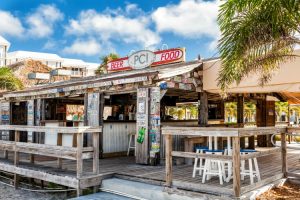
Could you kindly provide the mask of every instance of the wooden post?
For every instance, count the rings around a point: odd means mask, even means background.
[[[62,146],[62,133],[58,133],[57,136],[57,146]],[[57,162],[59,170],[60,169],[62,169],[62,158],[58,158]]]
[[[281,133],[281,148],[282,152],[281,150],[282,167],[282,172],[285,178],[286,176],[287,178],[287,155],[286,140],[286,133]]]
[[[14,165],[17,166],[18,166],[19,162],[19,153],[15,148],[14,155]],[[14,185],[15,189],[17,189],[19,182],[19,175],[15,173],[14,176]],[[19,131],[15,131],[15,141],[16,143],[20,141],[20,133]]]
[[[198,124],[200,127],[204,127],[207,126],[208,122],[208,99],[207,92],[204,91],[198,94],[200,95],[198,96],[200,105],[199,105],[200,107],[198,115]]]
[[[81,178],[83,170],[82,156],[83,140],[83,134],[81,133],[77,133],[77,167],[76,169],[77,173],[77,177],[78,179]],[[80,196],[82,192],[81,187],[80,189],[80,185],[78,185],[77,192],[77,196]]]
[[[96,176],[99,172],[99,140],[100,142],[99,138],[99,134],[101,133],[92,133],[93,135],[93,149],[94,147],[93,154],[93,172]],[[93,187],[93,192],[96,193],[98,192],[99,185],[97,185]]]
[[[238,198],[241,196],[241,188],[240,171],[240,162],[241,164],[240,155],[240,138],[238,137],[233,137],[233,150],[232,154],[233,160],[233,186],[234,196]]]
[[[100,97],[99,113],[99,126],[102,126],[102,130],[101,133],[98,134],[98,141],[99,139],[98,146],[98,151],[100,158],[103,158],[103,129],[104,123],[103,119],[104,109],[105,100],[104,97],[104,93],[100,93],[99,99]]]
[[[89,125],[88,122],[88,95],[87,91],[84,95],[84,119],[83,123],[84,121],[84,126],[88,126]],[[83,145],[85,148],[87,145],[87,141],[88,139],[87,134],[84,134],[84,138]]]
[[[266,96],[264,96],[263,99],[259,99],[257,100],[257,104],[256,106],[257,110],[256,119],[257,127],[265,127],[267,126],[266,113]],[[266,141],[266,136],[264,135],[258,135],[257,138],[257,145],[260,147],[265,147],[267,146]]]
[[[172,135],[165,135],[166,141],[166,185],[169,187],[173,186],[172,185]]]
[[[84,135],[81,133],[77,133],[77,178],[80,178],[82,175],[83,168],[81,167],[83,167],[82,162],[82,156],[83,140],[82,142],[83,138],[82,136]]]
[[[290,105],[288,102],[288,112],[287,116],[288,120],[288,127],[290,124]],[[292,139],[291,135],[288,135],[288,140],[290,145],[291,143],[291,139]]]
[[[244,127],[244,97],[243,95],[239,95],[237,98],[237,122],[239,128]],[[240,139],[241,148],[245,148],[245,137],[243,137],[241,138]]]
[[[93,172],[94,174],[98,174],[99,172],[99,134],[101,133],[93,133],[93,149],[94,147],[93,156]]]

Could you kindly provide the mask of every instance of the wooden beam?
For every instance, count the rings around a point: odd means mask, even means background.
[[[77,161],[77,169],[76,167],[77,174],[77,178],[81,178],[83,170],[82,156],[83,140],[83,135],[82,133],[78,133],[77,136],[77,159],[76,157]]]
[[[237,124],[239,128],[245,127],[244,126],[244,96],[242,95],[238,95],[237,98]],[[240,140],[240,144],[242,149],[246,148],[245,147],[245,137],[241,137]]]
[[[14,165],[17,166],[19,165],[19,151],[18,153],[17,149],[15,149],[14,154]],[[14,175],[14,187],[17,188],[19,184],[19,176],[16,172]],[[16,143],[20,141],[20,133],[19,131],[15,131],[15,141]]]
[[[186,152],[176,151],[172,151],[171,155],[174,157],[178,157],[191,158],[202,158],[206,159],[208,158],[216,160],[228,161],[232,161],[232,156],[222,155],[206,154],[202,153]]]
[[[198,120],[199,118],[198,125],[202,127],[203,127],[207,126],[208,122],[208,99],[207,92],[204,91],[200,93],[200,111],[198,115],[199,115]]]
[[[98,174],[99,172],[99,134],[95,133],[93,133],[93,146],[94,150],[93,155],[93,172],[94,174]]]
[[[241,188],[240,171],[241,162],[240,157],[240,138],[238,137],[233,137],[233,150],[232,154],[233,158],[233,187],[234,195],[237,199],[238,198],[241,196]]]
[[[83,169],[82,155],[83,141],[83,133],[77,133],[77,162],[76,171],[77,175],[76,173],[78,179],[82,177]],[[77,197],[78,197],[82,194],[82,190],[81,190],[79,182],[78,181],[77,193]]]
[[[274,183],[274,181],[278,180],[282,178],[283,178],[283,174],[281,173],[275,175],[274,176],[268,177],[262,180],[250,185],[245,186],[241,188],[242,194],[245,194],[246,193],[262,187],[268,184],[273,183]]]
[[[281,148],[277,147],[278,148],[273,147],[275,148],[270,148],[272,149],[262,151],[254,152],[250,154],[242,155],[240,156],[241,160],[248,160],[248,159],[260,157],[272,154],[279,152],[281,152]]]
[[[102,127],[102,130],[98,138],[99,138],[99,144],[98,142],[99,152],[99,157],[102,158],[103,158],[103,134],[104,118],[103,120],[104,116],[103,117],[104,113],[104,103],[105,105],[104,93],[102,92],[99,97],[100,98],[99,113],[99,126]]]
[[[62,133],[58,133],[57,136],[57,146],[62,146]],[[57,162],[59,170],[60,169],[62,169],[62,158],[58,158]]]
[[[18,125],[0,125],[0,130],[4,131],[4,130],[8,131],[11,130],[18,131],[41,132],[58,133],[67,133],[71,134],[82,133],[101,133],[102,129],[102,127],[98,126],[92,126],[94,127],[89,126],[77,127],[54,127],[36,126]]]
[[[220,194],[228,196],[232,196],[233,192],[232,189],[230,189],[226,187],[222,187],[213,185],[209,185],[196,183],[187,182],[187,181],[174,180],[173,182],[173,186],[179,189],[184,189],[190,191],[195,191],[205,193],[213,194],[219,196],[220,196]]]
[[[6,164],[1,162],[0,165],[0,170],[3,171],[20,175],[32,178],[43,180],[48,182],[52,182],[57,184],[64,185],[69,187],[76,188],[78,187],[78,179],[75,178],[77,177],[73,177],[61,175],[56,175],[48,173],[47,172],[35,169],[28,169],[24,168],[21,166],[18,167],[10,164]]]
[[[287,178],[287,170],[288,172],[287,165],[287,153],[286,138],[286,133],[284,132],[282,133],[281,134],[281,152],[282,168],[282,172],[285,178],[286,176]]]
[[[173,186],[172,185],[173,174],[172,169],[172,135],[167,135],[165,136],[166,148],[166,185],[169,187]]]

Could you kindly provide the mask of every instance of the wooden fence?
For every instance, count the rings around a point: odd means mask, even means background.
[[[8,141],[0,140],[0,150],[4,151],[4,156],[6,159],[0,161],[0,170],[14,174],[14,186],[18,188],[19,178],[20,175],[25,177],[34,178],[70,187],[77,189],[77,194],[80,195],[82,189],[88,187],[99,185],[99,179],[97,176],[99,172],[99,135],[102,131],[102,127],[56,127],[34,126],[6,125],[0,125],[0,131],[14,133],[14,137],[15,141]],[[48,156],[58,158],[58,168],[62,169],[62,159],[75,160],[76,162],[76,175],[72,175],[61,173],[49,173],[49,170],[43,171],[37,166],[35,166],[34,155]],[[20,142],[20,132],[35,132],[37,135],[45,132],[50,133],[57,134],[57,145],[52,145],[32,143]],[[76,146],[61,146],[63,134],[71,134],[76,140]],[[92,172],[87,175],[83,174],[83,159],[92,159],[93,163]],[[92,146],[83,147],[83,133],[92,134],[93,141]],[[20,164],[20,153],[25,153],[29,155],[30,164]],[[14,152],[13,164],[8,162],[8,152]]]
[[[218,190],[222,192],[236,197],[240,197],[242,193],[245,193],[281,178],[287,176],[287,164],[286,166],[287,159],[286,154],[287,154],[285,137],[287,132],[287,128],[270,127],[248,128],[215,128],[209,127],[205,128],[197,127],[162,127],[162,134],[164,135],[166,148],[165,152],[166,158],[166,185],[171,188],[175,182],[176,182],[176,187],[180,186],[178,181],[173,181],[173,157],[196,158],[203,158],[205,159],[210,158],[214,160],[220,160],[230,162],[232,162],[233,176],[233,180],[232,189],[229,189],[218,186]],[[216,155],[200,153],[176,151],[173,151],[172,139],[174,135],[179,136],[192,136],[207,137],[211,136],[224,137],[230,137],[232,140],[232,155]],[[281,152],[281,173],[260,181],[252,185],[241,187],[240,168],[242,160],[246,160],[250,158],[265,156],[277,152]],[[276,134],[281,134],[281,148],[272,148],[265,151],[259,151],[254,153],[243,155],[240,154],[240,138],[261,135],[265,135]],[[211,192],[215,193],[216,187],[212,187]],[[207,192],[211,189],[205,188]],[[183,183],[186,187],[189,184]],[[201,185],[201,187],[205,187],[205,185]]]

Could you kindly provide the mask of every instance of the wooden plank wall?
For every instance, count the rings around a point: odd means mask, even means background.
[[[126,152],[128,148],[129,137],[129,133],[135,133],[136,131],[136,123],[132,123],[120,122],[112,123],[106,122],[104,123],[103,132],[103,141],[105,141],[103,144],[103,153],[105,153]]]

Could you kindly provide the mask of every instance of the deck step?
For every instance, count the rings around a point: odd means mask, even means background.
[[[101,188],[105,191],[112,191],[122,193],[136,197],[141,199],[152,200],[161,200],[159,199],[168,200],[213,200],[220,199],[220,196],[216,196],[198,193],[196,197],[190,194],[187,193],[189,192],[183,193],[169,193],[165,191],[163,186],[154,185],[138,182],[120,179],[118,178],[112,178],[110,179],[106,179],[102,181],[102,183]],[[137,198],[133,198],[131,199],[135,199]]]

